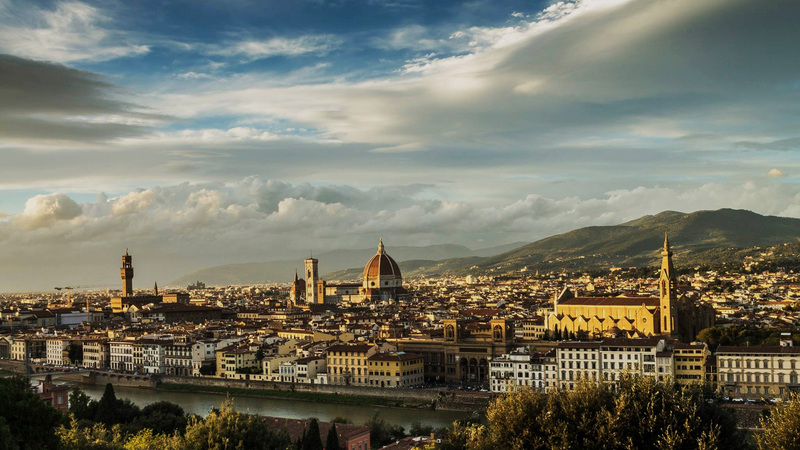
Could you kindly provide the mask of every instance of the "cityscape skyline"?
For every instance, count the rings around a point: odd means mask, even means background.
[[[592,0],[568,2],[367,1],[215,4],[0,0],[0,127],[0,267],[9,290],[30,289],[47,273],[54,277],[38,286],[79,284],[83,274],[107,267],[128,246],[151,272],[143,275],[164,282],[201,267],[228,263],[275,260],[341,248],[367,248],[382,235],[394,246],[460,244],[472,249],[535,240],[588,225],[612,225],[667,210],[737,208],[786,217],[800,217],[797,59],[791,57],[800,34],[792,20],[800,6],[792,2],[721,1],[652,3],[634,0]]]

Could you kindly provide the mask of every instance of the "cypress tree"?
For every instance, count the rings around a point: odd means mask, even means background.
[[[303,450],[323,450],[323,446],[320,435],[320,431],[318,422],[316,418],[311,419],[310,423],[306,431],[303,441]]]
[[[326,439],[325,450],[339,450],[340,446],[338,438],[338,434],[336,431],[336,423],[332,423],[330,428]]]

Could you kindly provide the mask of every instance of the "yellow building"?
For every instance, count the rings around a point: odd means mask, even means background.
[[[247,346],[240,346],[232,345],[215,351],[216,357],[216,376],[223,378],[235,378],[236,370],[245,369],[260,368],[258,360],[256,358],[256,351],[252,350]]]
[[[554,301],[554,311],[548,316],[547,326],[551,333],[559,334],[585,332],[591,337],[611,336],[632,337],[645,337],[657,335],[667,335],[687,342],[695,339],[696,335],[700,330],[714,325],[715,313],[711,306],[703,304],[698,305],[690,298],[678,295],[676,274],[672,261],[672,254],[666,234],[661,254],[662,259],[659,280],[659,297],[575,297],[569,289],[565,289]]]
[[[675,381],[682,384],[700,384],[704,383],[706,371],[706,362],[710,352],[706,344],[701,342],[688,344],[676,343],[673,346],[674,369]]]
[[[373,387],[408,387],[423,384],[424,378],[424,371],[423,356],[418,354],[399,352],[390,352],[388,353],[376,353],[368,358],[368,365],[369,385]]]
[[[338,385],[369,386],[368,366],[368,358],[377,353],[378,345],[362,343],[360,344],[340,344],[329,347],[327,351],[326,361],[328,370],[328,383]]]

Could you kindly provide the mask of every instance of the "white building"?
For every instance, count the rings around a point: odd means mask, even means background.
[[[161,336],[142,338],[138,341],[142,356],[142,372],[148,374],[162,374],[166,373],[166,347],[172,345],[175,340],[171,337]],[[136,352],[136,346],[134,346],[134,355]]]
[[[109,366],[111,370],[118,371],[133,372],[135,368],[134,361],[134,342],[130,341],[113,341],[109,343]],[[141,353],[141,349],[139,346],[139,350]]]
[[[217,348],[218,340],[200,340],[193,343],[191,347],[191,354],[192,376],[201,376],[200,369],[204,366],[216,367],[215,353]]]
[[[46,340],[46,360],[47,364],[55,366],[60,366],[68,364],[68,358],[66,355],[71,341],[59,338],[51,338]]]

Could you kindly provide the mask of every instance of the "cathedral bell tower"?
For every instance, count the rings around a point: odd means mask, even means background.
[[[122,257],[122,266],[120,270],[122,282],[122,297],[132,297],[133,293],[132,280],[134,276],[134,270],[132,264],[132,256],[128,254],[127,248],[126,253]]]
[[[306,282],[305,296],[306,304],[318,303],[322,303],[317,287],[318,279],[318,260],[312,257],[310,257],[303,262],[305,262],[306,276],[305,280]]]
[[[677,316],[677,281],[674,268],[672,261],[672,252],[669,245],[667,234],[665,234],[664,246],[661,253],[662,259],[659,281],[660,307],[661,323],[661,333],[677,336],[678,332]]]

